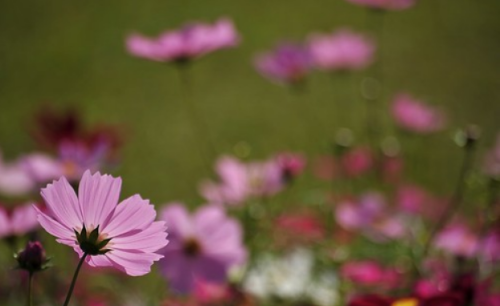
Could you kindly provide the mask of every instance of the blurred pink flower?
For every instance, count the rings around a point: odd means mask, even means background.
[[[256,69],[265,77],[277,82],[287,84],[296,85],[303,82],[310,71],[312,67],[312,60],[307,48],[301,45],[289,43],[285,43],[278,46],[273,50],[267,53],[257,56],[255,62]]]
[[[413,132],[425,134],[435,132],[441,130],[445,127],[445,118],[444,114],[440,109],[427,105],[422,102],[417,100],[410,96],[405,94],[400,94],[395,97],[392,104],[392,114],[397,123],[403,128]]]
[[[434,248],[440,249],[457,256],[471,257],[475,256],[479,245],[479,237],[473,232],[463,223],[455,223],[448,226],[439,233],[436,237],[434,243]]]
[[[418,0],[346,0],[355,4],[368,7],[373,9],[394,10],[402,10],[407,9],[413,6]]]
[[[195,287],[195,280],[200,279],[210,282],[221,283],[225,281],[229,268],[245,262],[247,253],[242,241],[243,235],[240,224],[234,219],[227,216],[223,208],[219,206],[205,206],[200,208],[191,216],[182,204],[172,204],[162,210],[161,219],[166,221],[169,228],[170,244],[161,251],[165,258],[160,263],[161,272],[168,280],[171,287],[178,292],[185,293],[191,292]]]
[[[483,172],[487,175],[493,178],[500,178],[500,133],[497,137],[494,147],[489,150],[486,155],[483,164]]]
[[[303,172],[306,165],[306,160],[304,156],[300,154],[291,153],[285,152],[287,153],[281,153],[276,156],[276,160],[278,164],[282,170],[282,175],[285,181],[287,182],[292,180]]]
[[[217,50],[236,46],[240,40],[231,20],[225,18],[221,18],[212,25],[200,23],[191,23],[184,25],[181,29],[165,32],[156,38],[148,38],[138,34],[133,34],[128,37],[126,43],[128,52],[135,56],[157,61],[168,62],[172,61],[177,62],[182,62],[199,57],[206,54]]]
[[[33,191],[36,185],[35,181],[32,178],[26,170],[23,165],[23,158],[18,159],[7,163],[3,160],[1,152],[0,153],[0,194],[8,196],[20,196],[25,195]]]
[[[62,163],[57,159],[51,156],[41,153],[32,153],[22,158],[22,164],[25,170],[32,179],[37,183],[45,183],[59,178],[65,174],[64,167]]]
[[[429,298],[436,295],[441,294],[449,290],[451,285],[452,279],[452,274],[448,270],[445,263],[440,261],[432,260],[427,260],[423,262],[423,270],[427,273],[426,277],[420,279],[414,284],[413,291],[416,296],[420,298]]]
[[[309,37],[309,48],[314,65],[318,68],[324,70],[338,70],[342,71],[349,70],[357,70],[365,68],[372,62],[375,49],[373,42],[362,35],[349,31],[351,30],[342,29],[330,34],[314,34]]]
[[[356,177],[361,175],[372,169],[374,165],[374,161],[373,154],[370,149],[363,147],[358,147],[350,150],[344,154],[341,158],[341,163],[343,174],[348,177]]]
[[[385,201],[380,194],[374,192],[372,193],[367,193],[361,196],[358,200],[350,201],[344,201],[340,203],[337,206],[335,214],[336,220],[339,224],[339,225],[348,230],[361,230],[373,225],[377,219],[381,217],[384,211]]]
[[[14,208],[10,211],[0,206],[0,238],[15,236],[21,236],[26,234],[34,230],[38,227],[37,214],[31,203],[26,205],[18,206]]]
[[[57,238],[58,242],[73,247],[80,257],[87,253],[86,262],[93,267],[113,267],[132,276],[144,275],[149,272],[154,261],[157,261],[164,256],[154,253],[168,244],[165,222],[155,222],[156,212],[148,200],[143,200],[138,194],[128,198],[117,205],[121,188],[121,178],[114,178],[108,175],[102,175],[98,172],[93,175],[87,170],[83,175],[78,190],[78,198],[68,181],[63,177],[42,189],[41,193],[47,205],[47,212],[43,212],[35,207],[38,213],[38,220],[44,229]]]
[[[362,286],[381,286],[390,289],[396,288],[397,286],[401,284],[401,276],[395,269],[382,267],[380,264],[374,261],[352,261],[344,264],[341,268],[340,272],[343,278]]]
[[[194,286],[194,294],[196,301],[202,304],[219,303],[223,303],[230,299],[231,294],[230,289],[226,283],[213,283],[200,279],[195,279]]]
[[[310,213],[304,212],[295,212],[290,213],[285,213],[281,215],[275,220],[276,230],[281,231],[287,235],[299,240],[301,238],[306,241],[312,241],[317,240],[323,238],[325,234],[325,230],[323,225],[319,219],[314,215]]]
[[[396,200],[397,204],[402,211],[412,214],[419,214],[423,213],[425,206],[429,204],[432,200],[429,194],[425,190],[420,187],[413,185],[408,184],[399,187],[397,193]]]
[[[219,204],[238,205],[249,198],[258,197],[264,197],[276,194],[284,187],[285,179],[283,169],[277,160],[273,158],[267,161],[257,162],[243,163],[235,158],[228,156],[223,156],[217,161],[215,169],[219,176],[220,182],[205,181],[201,184],[200,189],[202,196],[213,204]]]
[[[496,262],[500,261],[500,228],[495,228],[487,232],[485,236],[481,239],[478,251],[478,256],[482,258],[485,262]]]

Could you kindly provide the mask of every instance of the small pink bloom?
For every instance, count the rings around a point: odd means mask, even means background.
[[[32,153],[22,159],[23,166],[26,171],[35,182],[40,183],[45,183],[59,178],[65,174],[65,169],[62,163],[57,159],[45,154],[39,153]]]
[[[337,207],[335,216],[338,223],[347,230],[361,230],[373,225],[378,218],[383,214],[383,209],[385,205],[384,200],[378,193],[366,193],[356,201],[345,201],[340,203]]]
[[[497,137],[497,138],[496,142],[493,148],[489,151],[487,153],[484,160],[483,165],[483,172],[487,175],[493,178],[500,178],[500,133]]]
[[[398,189],[396,202],[402,211],[412,214],[421,214],[424,210],[425,206],[432,200],[429,194],[423,189],[415,185],[403,185]]]
[[[286,213],[278,217],[275,222],[277,229],[282,231],[287,234],[295,238],[303,238],[307,241],[308,240],[316,240],[324,237],[325,231],[323,226],[318,218],[311,214],[303,213]]]
[[[426,134],[442,130],[445,126],[445,118],[444,114],[440,109],[427,105],[422,102],[417,100],[410,96],[405,94],[400,94],[394,98],[392,105],[392,114],[398,125],[407,130],[418,133]]]
[[[324,35],[314,34],[309,38],[309,48],[314,65],[318,68],[324,70],[344,71],[347,70],[359,70],[368,66],[373,60],[373,56],[375,48],[373,42],[362,35],[354,33],[349,30],[344,29],[333,33]]]
[[[0,152],[0,194],[11,196],[21,196],[26,194],[32,192],[36,185],[35,181],[31,177],[24,167],[23,163],[22,158],[8,163],[4,162]]]
[[[479,241],[477,235],[470,230],[466,225],[460,223],[456,223],[447,227],[438,234],[434,242],[434,246],[437,248],[458,256],[471,257],[475,256],[477,251]]]
[[[121,187],[121,178],[114,178],[108,175],[102,175],[98,172],[93,175],[87,170],[81,179],[78,190],[78,198],[65,176],[42,189],[41,193],[48,207],[47,212],[43,212],[36,208],[38,215],[38,220],[44,229],[57,238],[58,242],[72,247],[81,256],[87,252],[86,262],[92,267],[114,267],[132,276],[137,276],[149,273],[153,262],[158,260],[164,256],[154,253],[168,244],[165,222],[155,222],[156,212],[148,200],[144,200],[138,195],[131,196],[118,204]]]
[[[199,57],[206,54],[217,50],[236,46],[239,42],[239,38],[231,20],[222,18],[212,25],[199,23],[193,23],[187,24],[178,30],[168,31],[155,38],[148,38],[138,34],[132,34],[127,39],[127,49],[132,55],[156,61],[168,62],[172,61],[181,62]]]
[[[8,211],[0,206],[0,238],[12,236],[21,236],[26,234],[38,228],[37,214],[31,203],[21,206],[15,207],[12,211]]]
[[[350,150],[343,155],[341,159],[343,174],[349,177],[356,177],[361,175],[372,169],[374,164],[373,154],[368,148],[358,147]]]
[[[256,162],[244,163],[232,157],[224,156],[219,159],[216,164],[216,172],[219,177],[219,182],[206,181],[201,184],[200,188],[200,192],[204,198],[214,204],[240,205],[249,198],[260,197],[264,197],[276,194],[284,187],[285,179],[283,169],[276,159],[272,159],[261,162]]]
[[[309,52],[304,46],[290,43],[286,43],[280,45],[270,52],[257,56],[255,63],[256,68],[263,76],[279,83],[282,83],[294,85],[303,82],[310,71],[312,67],[312,61]]]
[[[277,162],[280,167],[281,167],[284,179],[286,181],[292,180],[296,177],[302,173],[305,167],[306,163],[305,157],[299,154],[289,153],[281,153],[276,156]]]
[[[195,298],[198,302],[203,304],[218,303],[222,303],[229,300],[231,295],[230,288],[228,288],[227,284],[223,283],[213,283],[205,281],[201,279],[195,279],[195,287],[194,292]]]
[[[355,4],[375,9],[392,10],[402,10],[407,9],[413,6],[417,1],[418,0],[346,0],[348,1]]]
[[[171,204],[162,211],[161,219],[166,221],[169,227],[170,239],[169,245],[163,249],[162,254],[166,257],[160,262],[161,272],[168,280],[173,289],[182,293],[191,292],[195,287],[195,279],[201,279],[210,282],[221,283],[225,281],[229,268],[245,262],[247,253],[242,241],[243,235],[240,224],[234,219],[227,216],[223,208],[219,206],[203,206],[190,216],[182,204]]]
[[[478,251],[480,257],[484,260],[488,262],[496,262],[500,261],[500,229],[496,228],[497,229],[490,230],[481,240],[480,245]]]

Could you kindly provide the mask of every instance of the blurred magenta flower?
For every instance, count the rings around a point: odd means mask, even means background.
[[[357,177],[364,174],[372,169],[374,165],[374,159],[372,151],[368,148],[364,147],[357,147],[351,149],[344,154],[341,158],[340,162],[342,167],[342,174],[348,177]]]
[[[429,202],[434,202],[430,195],[422,188],[418,186],[410,184],[406,184],[399,187],[397,191],[396,200],[397,204],[401,210],[407,213],[418,215],[422,214]]]
[[[177,30],[168,31],[163,33],[158,38],[151,38],[145,37],[140,34],[131,34],[127,39],[126,44],[128,52],[135,56],[151,60],[165,62],[183,62],[197,58],[209,53],[217,50],[236,46],[239,42],[239,36],[231,20],[226,18],[221,18],[212,25],[201,23],[190,23]]]
[[[393,306],[393,299],[392,298],[379,295],[371,294],[363,294],[365,295],[354,296],[356,297],[351,298],[347,304],[347,306]],[[409,305],[412,306],[416,306],[414,305]],[[394,305],[397,306],[399,305]]]
[[[298,85],[302,83],[310,72],[312,65],[312,60],[309,52],[306,47],[298,44],[288,43],[284,43],[279,45],[272,51],[257,56],[255,62],[255,67],[263,76],[279,83],[282,83],[290,85]]]
[[[81,257],[87,254],[86,261],[92,267],[113,267],[132,276],[144,275],[149,272],[154,261],[157,261],[164,256],[154,253],[168,244],[165,222],[155,222],[156,213],[153,205],[150,205],[148,200],[144,200],[138,195],[131,196],[117,205],[121,188],[121,178],[117,178],[107,175],[102,175],[98,172],[93,175],[87,170],[81,179],[78,190],[78,198],[65,176],[42,189],[41,193],[47,205],[47,211],[43,212],[35,207],[38,213],[38,219],[43,228],[52,235],[58,238],[58,242],[72,247]]]
[[[482,237],[478,250],[478,256],[487,262],[500,262],[500,228],[497,227],[490,230]]]
[[[439,109],[425,104],[406,94],[399,94],[393,99],[392,106],[392,114],[398,125],[403,128],[413,132],[425,134],[434,132],[444,129],[446,121],[444,113]]]
[[[402,10],[407,9],[413,6],[418,0],[346,0],[355,4],[368,7],[373,9],[392,10]]]
[[[283,169],[280,163],[274,158],[264,161],[244,163],[230,156],[222,156],[216,163],[215,170],[219,177],[219,182],[205,181],[200,186],[200,194],[212,204],[217,204],[238,205],[250,198],[263,197],[272,196],[284,188],[285,179]]]
[[[23,164],[23,159],[22,157],[13,161],[7,162],[3,160],[1,152],[0,153],[0,194],[13,197],[25,195],[33,191],[36,185],[35,181],[32,178],[26,170]]]
[[[276,232],[280,234],[284,234],[288,241],[292,239],[299,242],[312,242],[317,241],[325,237],[325,229],[320,219],[311,213],[305,212],[290,212],[281,214],[274,222]]]
[[[402,278],[400,273],[398,273],[394,268],[386,268],[374,261],[352,261],[344,264],[341,268],[340,273],[342,277],[358,285],[365,286],[372,286],[383,287],[386,289],[394,289],[401,285]]]
[[[434,247],[445,251],[453,255],[467,257],[469,258],[475,256],[479,245],[479,237],[469,228],[465,224],[461,223],[453,223],[442,230],[436,237],[434,241]]]
[[[0,206],[0,238],[15,236],[21,236],[26,234],[36,229],[39,225],[37,219],[37,215],[35,210],[31,204],[26,204],[13,208],[12,210],[8,210]]]
[[[16,259],[18,263],[18,267],[31,273],[38,272],[47,268],[48,263],[50,259],[47,259],[46,255],[45,250],[42,245],[39,241],[29,241],[24,249],[16,255]]]
[[[241,226],[235,219],[228,217],[222,207],[211,205],[201,207],[191,215],[182,204],[171,204],[162,210],[161,219],[166,221],[169,228],[170,244],[161,251],[165,258],[160,263],[161,272],[168,280],[171,288],[181,293],[188,293],[194,291],[196,280],[220,283],[225,282],[229,268],[245,263],[247,252],[242,240],[243,236]]]
[[[194,286],[194,294],[196,301],[203,305],[208,304],[223,304],[230,301],[231,295],[231,291],[229,287],[226,283],[213,283],[200,279],[196,279]]]
[[[483,165],[483,172],[488,176],[492,178],[500,178],[500,133],[497,137],[496,142],[493,147],[487,153],[484,160]]]
[[[298,176],[303,172],[306,165],[306,160],[304,156],[300,154],[292,153],[288,152],[284,152],[279,154],[275,157],[279,166],[280,166],[282,170],[282,174],[284,181],[289,182],[293,180],[294,178]]]
[[[310,36],[308,44],[309,49],[313,63],[318,69],[330,71],[338,71],[359,70],[368,66],[373,60],[375,48],[373,42],[364,36],[343,28],[331,34],[314,34]]]

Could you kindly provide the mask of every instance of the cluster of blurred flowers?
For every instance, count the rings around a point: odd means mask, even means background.
[[[495,274],[500,272],[500,221],[496,191],[500,174],[500,139],[485,155],[480,174],[486,184],[478,201],[485,200],[484,213],[474,210],[459,214],[466,177],[460,177],[455,195],[439,196],[411,181],[405,168],[411,154],[405,151],[401,154],[397,138],[386,145],[355,143],[350,130],[342,129],[335,139],[332,152],[314,156],[293,152],[280,152],[262,160],[245,160],[226,154],[215,161],[215,178],[201,180],[197,190],[206,203],[191,213],[184,203],[172,202],[159,209],[158,217],[153,205],[136,194],[118,204],[122,179],[99,173],[113,171],[119,162],[123,138],[118,127],[104,125],[86,126],[76,110],[60,112],[47,108],[36,115],[32,135],[40,149],[11,161],[0,160],[0,236],[17,256],[17,266],[30,274],[47,269],[49,260],[40,241],[47,241],[40,233],[39,225],[63,244],[70,246],[89,266],[101,268],[84,274],[74,293],[79,305],[146,305],[148,298],[138,293],[136,299],[123,293],[100,296],[87,285],[93,274],[112,267],[133,277],[149,273],[154,262],[159,261],[159,271],[165,280],[160,291],[176,294],[154,301],[166,306],[197,305],[248,305],[453,306],[500,306]],[[365,69],[375,61],[375,40],[347,29],[342,29],[330,34],[311,34],[305,44],[283,43],[271,52],[257,56],[255,65],[261,74],[277,82],[295,86],[303,82],[312,69],[339,72]],[[127,50],[133,55],[155,61],[183,64],[216,50],[236,46],[240,39],[230,19],[220,19],[212,25],[192,23],[152,38],[133,33],[126,41]],[[446,129],[449,121],[443,111],[406,94],[397,94],[388,110],[394,124],[409,137],[420,137]],[[376,11],[405,9],[414,5],[414,0],[349,0]],[[328,187],[312,188],[313,197],[303,200],[294,186],[301,183],[302,176],[319,183],[329,181]],[[69,278],[58,275],[50,279],[56,286],[47,290],[47,305],[64,297],[60,288],[68,285]],[[13,302],[19,293],[12,284],[0,289],[0,298]],[[469,155],[477,138],[474,133],[466,132],[462,145]],[[465,167],[463,176],[471,172]]]

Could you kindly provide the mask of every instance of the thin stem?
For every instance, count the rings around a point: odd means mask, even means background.
[[[33,272],[30,271],[29,273],[28,288],[28,292],[27,305],[30,306],[32,305],[32,286],[33,276]]]
[[[74,274],[73,277],[69,290],[64,303],[63,306],[65,306],[69,305],[69,302],[73,292],[74,287],[76,283],[77,278],[82,265],[86,258],[88,254],[86,253],[84,253],[78,264],[78,265]]]
[[[216,151],[215,146],[212,142],[207,125],[203,118],[197,110],[192,97],[192,89],[191,78],[189,74],[188,67],[182,66],[177,69],[178,71],[184,107],[191,123],[195,136],[195,140],[198,144],[198,149],[205,167],[206,167],[209,173],[211,168],[209,160],[213,157]]]
[[[448,205],[431,232],[423,248],[422,255],[422,259],[426,256],[429,250],[430,246],[438,232],[445,226],[456,211],[459,207],[463,199],[465,188],[465,180],[470,170],[473,161],[474,151],[475,145],[471,144],[465,144],[465,154],[460,171],[453,196],[450,200]]]

